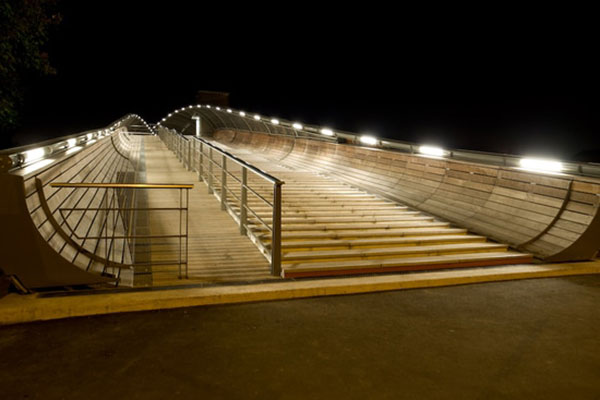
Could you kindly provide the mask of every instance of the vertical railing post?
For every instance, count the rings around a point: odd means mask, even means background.
[[[198,180],[201,181],[203,180],[203,144],[204,143],[200,142],[199,155],[199,159],[198,176]]]
[[[240,235],[246,235],[247,231],[246,229],[247,223],[247,208],[246,210],[247,204],[247,168],[242,165],[241,189],[240,194]]]
[[[226,210],[227,192],[227,160],[225,155],[222,155],[221,168],[221,210]]]
[[[189,251],[188,247],[189,239],[189,189],[186,189],[185,218],[186,218],[185,239],[185,257],[186,267],[185,271],[186,275],[185,274],[187,280],[189,277],[188,273],[189,261]]]
[[[213,192],[213,151],[212,147],[209,147],[208,177],[208,194],[212,194]]]
[[[281,204],[282,196],[281,189],[281,182],[275,182],[273,189],[273,204],[271,250],[271,275],[277,276],[281,276],[281,215],[282,211]]]
[[[193,170],[192,163],[192,143],[191,139],[188,139],[187,154],[187,167],[188,171],[192,171]]]
[[[178,279],[182,279],[182,212],[183,208],[182,199],[182,188],[179,188],[179,238],[178,236],[179,242],[179,253],[178,268],[179,272]]]

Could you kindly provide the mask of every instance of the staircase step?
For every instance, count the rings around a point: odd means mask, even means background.
[[[412,257],[353,261],[283,264],[282,276],[286,278],[328,276],[365,274],[406,271],[429,270],[448,268],[460,268],[515,264],[532,263],[533,257],[529,254],[514,252],[501,252],[497,253],[477,253],[457,254],[426,257]]]
[[[391,223],[387,222],[377,223],[358,223],[336,224],[288,224],[282,223],[282,232],[307,231],[305,230],[326,231],[355,230],[360,230],[404,228],[437,227],[445,227],[450,224],[445,222],[414,221],[416,222],[407,221],[403,222],[395,222]],[[251,227],[252,231],[263,231],[267,229],[262,224]]]
[[[425,245],[449,243],[458,243],[485,242],[486,238],[482,236],[470,235],[465,234],[459,235],[452,235],[447,235],[416,236],[402,237],[395,237],[389,238],[381,237],[364,239],[344,240],[331,240],[325,241],[321,240],[309,241],[287,241],[282,243],[282,249],[285,251],[300,251],[317,249],[323,250],[366,248],[377,248],[391,246],[406,246]]]
[[[366,259],[388,257],[395,257],[436,256],[446,254],[482,252],[497,252],[508,249],[508,245],[493,243],[485,243],[470,243],[448,244],[429,245],[363,249],[306,251],[288,252],[283,254],[283,261],[287,263],[298,262],[314,262],[318,260],[345,259],[349,260],[354,259]]]
[[[283,224],[328,224],[334,227],[337,224],[358,223],[356,222],[365,223],[378,223],[416,221],[432,221],[433,217],[418,215],[407,215],[409,216],[399,215],[400,216],[370,217],[372,218],[364,217],[345,216],[337,217],[297,217],[283,216],[282,221]],[[266,222],[271,222],[273,218],[269,217],[260,217]],[[249,218],[254,219],[255,217],[251,215]]]
[[[364,238],[387,237],[403,237],[425,235],[438,235],[446,233],[451,234],[464,234],[468,230],[460,228],[454,228],[424,227],[422,228],[388,229],[361,230],[333,231],[320,231],[282,232],[282,241],[306,239],[318,239],[322,240],[329,239],[341,239]]]

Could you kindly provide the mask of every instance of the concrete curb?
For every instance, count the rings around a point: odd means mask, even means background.
[[[177,288],[165,290],[52,297],[27,296],[12,294],[0,300],[0,325],[115,313],[157,310],[210,305],[240,303],[377,292],[408,289],[438,287],[513,280],[595,274],[600,274],[600,260],[591,262],[537,265],[520,265],[391,275],[284,282],[267,284],[224,286],[201,288]]]

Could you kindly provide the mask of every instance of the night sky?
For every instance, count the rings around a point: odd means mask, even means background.
[[[103,126],[128,113],[137,113],[152,124],[176,108],[195,103],[196,90],[230,91],[231,107],[260,114],[395,139],[467,149],[600,162],[599,73],[593,24],[584,20],[585,10],[574,16],[563,10],[534,10],[533,14],[518,10],[476,10],[471,8],[446,10],[389,9],[365,4],[324,9],[324,3],[291,3],[269,8],[233,3],[209,4],[205,2],[131,3],[126,7],[118,3],[63,0],[61,7],[64,20],[51,37],[47,50],[58,75],[33,82],[27,96],[25,123],[14,138],[3,138],[2,148]]]

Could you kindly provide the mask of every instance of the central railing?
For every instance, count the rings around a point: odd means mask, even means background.
[[[237,157],[223,150],[202,138],[186,136],[164,129],[158,129],[161,138],[187,168],[198,173],[198,178],[207,184],[208,193],[215,195],[220,202],[222,210],[227,211],[239,225],[240,234],[248,236],[257,246],[270,263],[271,274],[277,276],[281,275],[281,242],[282,186],[284,182]]]
[[[57,209],[62,220],[60,225],[47,210],[51,222],[63,239],[96,262],[104,265],[103,272],[118,276],[122,268],[133,269],[161,265],[178,265],[179,279],[188,277],[188,226],[189,190],[193,188],[193,184],[160,184],[51,182],[49,186],[56,188],[88,191],[92,189],[96,190],[98,200],[83,207],[62,205]],[[145,203],[150,203],[153,198],[144,198],[142,202],[136,193],[141,190],[165,190],[178,191],[173,200],[179,199],[178,207],[153,207]],[[143,218],[145,226],[140,226],[141,214],[160,213],[175,212],[178,217],[178,227],[170,230],[171,223],[176,217],[172,215],[153,216],[153,219],[163,219],[170,223],[152,224],[150,218]],[[90,240],[98,243],[94,252],[85,249],[84,244]],[[67,227],[68,233],[61,228],[61,223]],[[151,247],[155,247],[159,251],[151,251]]]

